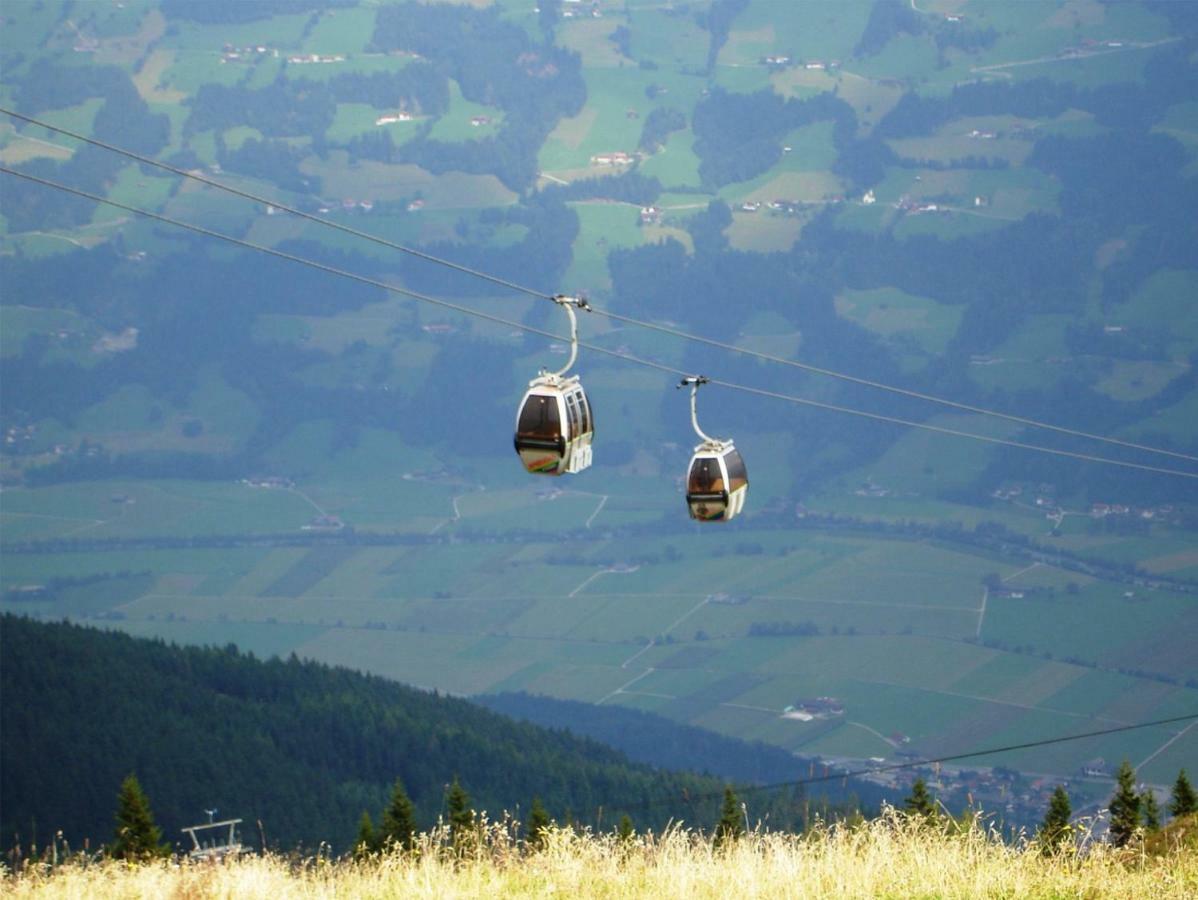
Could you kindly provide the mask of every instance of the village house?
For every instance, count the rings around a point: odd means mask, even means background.
[[[603,166],[610,166],[627,165],[632,163],[633,159],[631,155],[622,151],[614,151],[614,152],[598,154],[591,157],[590,161],[592,165]]]
[[[389,114],[378,117],[375,122],[376,127],[401,122],[405,122],[413,120],[413,115],[402,110],[394,114]]]

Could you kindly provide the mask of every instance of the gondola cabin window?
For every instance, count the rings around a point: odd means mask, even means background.
[[[743,459],[737,450],[731,449],[724,457],[728,472],[729,490],[735,491],[748,485],[746,468]]]
[[[561,435],[561,425],[556,396],[533,395],[528,397],[520,416],[517,429],[519,436],[534,437],[549,440],[555,440]]]
[[[723,478],[718,458],[712,457],[695,459],[691,469],[687,493],[698,494],[707,494],[718,493],[724,490]]]

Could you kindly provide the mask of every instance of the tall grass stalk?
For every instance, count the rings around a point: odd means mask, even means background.
[[[716,849],[709,836],[680,827],[628,839],[555,827],[547,834],[544,849],[534,852],[521,843],[511,822],[479,825],[478,839],[451,850],[444,830],[423,835],[411,854],[398,849],[361,860],[268,855],[210,864],[157,862],[136,866],[114,861],[35,868],[6,876],[2,892],[16,898],[262,898],[419,898],[498,897],[695,898],[761,897],[910,898],[1059,898],[1063,897],[1192,898],[1198,895],[1198,855],[1191,848],[1155,856],[1092,843],[1083,850],[1045,857],[1033,842],[1012,846],[976,822],[956,830],[932,827],[893,811],[860,825],[819,825],[803,836],[756,831]]]

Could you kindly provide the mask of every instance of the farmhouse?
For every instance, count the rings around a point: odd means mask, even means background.
[[[378,117],[375,122],[375,126],[381,126],[401,122],[411,121],[414,117],[409,113],[405,111],[400,111],[394,114],[389,114]]]
[[[592,165],[603,166],[608,166],[627,165],[632,163],[633,159],[631,155],[623,151],[614,151],[614,152],[598,154],[591,157],[590,161]]]

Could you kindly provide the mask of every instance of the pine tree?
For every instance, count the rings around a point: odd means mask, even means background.
[[[1185,770],[1182,768],[1173,787],[1169,809],[1173,816],[1178,818],[1198,812],[1198,798],[1186,775]]]
[[[1161,825],[1160,818],[1160,809],[1154,791],[1148,787],[1141,795],[1141,808],[1143,815],[1145,830],[1149,832],[1155,832],[1159,830]]]
[[[1140,824],[1140,798],[1135,789],[1135,774],[1128,760],[1124,759],[1118,770],[1116,791],[1109,803],[1110,819],[1109,829],[1112,842],[1117,846],[1124,846],[1131,840]]]
[[[378,842],[383,848],[393,843],[399,846],[406,851],[411,851],[415,845],[415,835],[417,830],[413,805],[408,796],[401,779],[397,778],[394,783],[390,802],[382,817]]]
[[[732,843],[744,834],[744,827],[742,819],[742,810],[730,785],[724,788],[724,797],[721,809],[721,816],[715,831],[714,842],[717,847],[725,846]]]
[[[539,850],[544,848],[551,823],[551,819],[538,797],[534,796],[531,805],[527,825],[527,842],[530,847]]]
[[[1068,837],[1070,831],[1071,805],[1068,795],[1063,786],[1058,785],[1053,792],[1047,811],[1039,832],[1039,840],[1043,854],[1049,855],[1059,850]]]
[[[470,806],[469,796],[460,784],[456,775],[448,791],[447,800],[448,819],[451,838],[456,849],[464,849],[473,832],[474,822],[474,813]]]
[[[354,845],[354,858],[363,858],[378,849],[377,838],[372,820],[368,811],[363,810],[359,824],[357,836]]]
[[[927,789],[926,783],[923,778],[917,778],[913,784],[911,793],[904,802],[904,808],[910,815],[919,815],[926,819],[931,819],[935,817],[936,813],[934,801]]]
[[[169,854],[170,850],[168,845],[161,843],[162,832],[155,824],[148,799],[134,774],[130,774],[122,782],[118,796],[118,804],[115,816],[115,838],[110,850],[110,855],[117,859],[136,860],[145,860]]]
[[[621,842],[626,844],[631,841],[635,833],[633,822],[628,814],[623,814],[618,824],[617,835]]]

